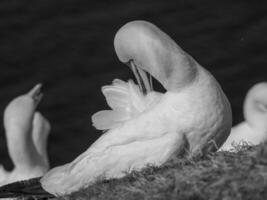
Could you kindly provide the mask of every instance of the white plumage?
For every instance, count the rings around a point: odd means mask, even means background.
[[[57,196],[71,193],[92,184],[100,178],[118,178],[133,170],[139,170],[150,164],[159,166],[184,149],[186,144],[190,145],[188,151],[192,154],[217,150],[214,144],[221,145],[229,135],[231,124],[231,109],[227,99],[219,85],[212,75],[203,68],[190,56],[186,53],[167,35],[151,23],[143,21],[135,21],[127,24],[118,31],[115,37],[114,44],[117,55],[121,61],[130,65],[138,81],[138,86],[131,81],[126,82],[115,79],[111,85],[101,88],[111,110],[101,111],[92,116],[93,125],[100,130],[105,130],[102,136],[83,153],[70,163],[51,169],[41,180],[41,186],[48,192]],[[163,93],[154,92],[151,81],[144,72],[147,72],[159,81],[167,91]]]
[[[9,155],[14,164],[14,169],[11,171],[6,171],[2,165],[0,167],[0,185],[3,185],[12,182],[31,178],[41,176],[49,170],[49,163],[46,150],[47,137],[50,130],[50,124],[41,113],[37,112],[36,108],[42,98],[42,94],[40,91],[42,85],[38,84],[29,92],[16,98],[9,103],[4,112],[4,126],[6,134]]]
[[[235,151],[234,146],[242,144],[255,145],[259,144],[267,139],[267,82],[263,82],[255,85],[249,90],[246,96],[243,107],[245,120],[231,129],[231,133],[223,145],[219,150],[231,151]]]
[[[150,108],[161,98],[162,94],[153,91],[145,95],[141,92],[138,86],[131,80],[127,82],[117,79],[115,79],[111,85],[105,86],[102,87],[102,91],[105,97],[108,104],[112,110],[99,111],[92,116],[92,121],[94,126],[99,130],[105,130],[110,129],[122,124],[124,122],[138,116],[141,113]]]

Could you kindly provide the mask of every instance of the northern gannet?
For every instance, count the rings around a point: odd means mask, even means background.
[[[154,25],[145,21],[133,21],[123,26],[116,34],[114,41],[115,50],[120,61],[131,66],[138,80],[139,88],[132,81],[126,82],[114,79],[113,84],[102,88],[108,104],[112,110],[98,112],[92,116],[93,125],[98,129],[105,131],[101,137],[96,141],[83,153],[70,163],[52,169],[39,180],[31,181],[35,184],[40,183],[40,188],[33,186],[32,193],[36,192],[40,194],[40,189],[56,196],[65,195],[86,187],[94,183],[100,178],[110,179],[124,176],[126,172],[130,172],[134,170],[140,170],[148,165],[160,166],[168,160],[175,154],[180,153],[187,145],[190,155],[202,152],[214,151],[223,143],[230,133],[232,118],[230,105],[220,86],[213,76],[196,62],[192,57],[185,52],[166,34]],[[153,90],[151,82],[146,76],[145,71],[151,75],[161,83],[167,91],[163,94]],[[0,195],[8,192],[8,187],[0,189]],[[26,189],[31,187],[27,185],[23,190]]]
[[[267,82],[262,82],[253,86],[248,92],[245,98],[243,109],[245,121],[233,127],[229,136],[223,145],[219,150],[231,151],[235,151],[234,146],[239,144],[246,143],[250,145],[255,145],[259,144],[267,139]]]
[[[42,98],[41,88],[41,84],[37,84],[31,91],[12,100],[7,106],[4,112],[4,126],[6,135],[8,150],[9,154],[14,165],[14,169],[10,172],[5,170],[2,165],[0,168],[0,185],[1,185],[20,180],[27,179],[40,176],[47,172],[49,168],[49,163],[46,150],[46,142],[50,129],[50,124],[41,113],[37,112],[36,108]]]

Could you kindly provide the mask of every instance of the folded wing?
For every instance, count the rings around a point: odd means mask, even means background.
[[[95,113],[92,117],[93,126],[99,130],[105,130],[113,128],[122,123],[134,117],[145,110],[146,108],[145,96],[140,90],[138,86],[131,80],[127,82],[117,79],[112,82],[112,85],[104,86],[102,88],[102,92],[104,95],[108,104],[112,110],[105,110]]]

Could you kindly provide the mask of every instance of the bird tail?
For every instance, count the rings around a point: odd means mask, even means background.
[[[54,196],[43,189],[40,182],[41,177],[37,177],[39,178],[34,178],[32,179],[20,181],[8,184],[1,187],[0,188],[0,199],[3,198],[10,198],[37,199],[49,199],[54,198]]]

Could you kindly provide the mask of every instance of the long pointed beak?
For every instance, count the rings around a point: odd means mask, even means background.
[[[43,96],[43,93],[41,92],[42,84],[40,83],[36,85],[35,84],[34,88],[29,91],[28,94],[34,101],[35,102],[35,106],[37,106],[40,102]]]
[[[127,64],[131,69],[132,70],[137,81],[140,89],[145,95],[153,90],[153,86],[152,79],[151,75],[149,73],[149,80],[146,72],[136,66],[134,62],[131,59]]]

